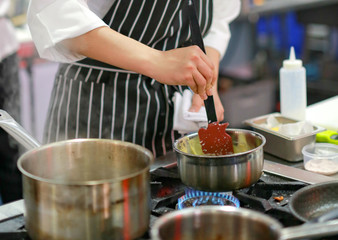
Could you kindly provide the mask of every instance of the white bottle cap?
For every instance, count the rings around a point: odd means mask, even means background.
[[[283,61],[283,67],[289,69],[299,68],[302,67],[302,61],[297,59],[296,60],[295,54],[294,47],[291,47],[290,50],[290,54],[289,59]]]

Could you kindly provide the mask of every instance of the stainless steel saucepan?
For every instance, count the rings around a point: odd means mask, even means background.
[[[0,125],[27,148],[31,149],[20,157],[18,161],[18,167],[23,177],[23,192],[25,207],[25,226],[30,237],[34,240],[71,240],[128,239],[134,239],[141,236],[148,230],[150,214],[150,177],[149,172],[150,166],[153,161],[153,154],[148,150],[135,144],[115,140],[101,139],[78,139],[56,142],[42,146],[23,129],[7,112],[0,110]]]
[[[258,133],[249,130],[241,129],[227,129],[226,131],[232,138],[234,150],[234,154],[218,156],[212,156],[203,154],[201,147],[199,138],[197,133],[193,133],[185,136],[174,142],[174,149],[176,153],[179,172],[182,182],[188,186],[199,190],[220,192],[225,191],[238,189],[247,187],[258,181],[262,174],[264,161],[263,147],[266,141],[264,136]]]
[[[274,240],[297,239],[304,239],[304,237],[317,237],[330,236],[338,234],[338,220],[322,223],[305,224],[300,226],[284,228],[278,221],[262,213],[253,210],[228,206],[198,206],[200,207],[188,208],[168,213],[160,217],[155,223],[151,231],[152,240],[192,240],[190,239],[199,240]]]

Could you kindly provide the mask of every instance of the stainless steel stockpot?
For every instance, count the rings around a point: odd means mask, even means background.
[[[206,240],[267,240],[302,239],[305,237],[317,237],[334,235],[338,233],[338,221],[333,221],[325,223],[318,223],[285,228],[276,220],[260,212],[248,209],[241,208],[237,208],[230,206],[201,206],[197,207],[174,211],[161,216],[155,223],[151,230],[151,234],[152,240],[174,240],[178,239],[183,240]]]
[[[121,141],[97,139],[77,139],[59,142],[43,146],[28,152],[19,158],[18,166],[23,175],[23,193],[26,212],[25,217],[25,226],[31,238],[35,240],[41,240],[48,239],[52,240],[115,239],[134,239],[143,235],[149,227],[150,204],[149,168],[152,161],[151,153],[139,146]]]
[[[141,236],[148,230],[150,215],[150,175],[149,170],[154,158],[150,151],[138,145],[122,141],[105,139],[76,139],[57,142],[42,146],[34,139],[13,119],[5,112],[0,110],[0,125],[23,145],[30,150],[21,156],[18,161],[18,168],[22,172],[23,184],[23,193],[25,208],[25,226],[30,237],[34,240],[73,240],[134,239]]]
[[[174,149],[176,153],[179,172],[182,182],[188,186],[198,190],[209,191],[228,191],[247,187],[258,181],[262,174],[263,170],[264,158],[263,147],[266,141],[264,137],[260,134],[249,130],[241,129],[227,129],[226,131],[232,138],[235,153],[221,156],[214,156],[204,155],[201,149],[199,141],[198,133],[193,133],[185,136],[175,141],[174,145]]]

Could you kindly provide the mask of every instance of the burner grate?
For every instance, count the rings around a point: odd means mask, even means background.
[[[299,220],[292,215],[288,206],[289,201],[294,193],[298,190],[308,185],[308,184],[300,182],[294,181],[271,181],[270,182],[266,175],[265,178],[261,178],[257,183],[247,188],[234,191],[233,195],[238,198],[240,202],[242,207],[251,209],[259,211],[265,213],[270,216],[276,219],[282,223],[284,227],[293,226],[303,224]]]

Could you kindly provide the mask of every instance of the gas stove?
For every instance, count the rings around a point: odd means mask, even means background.
[[[224,193],[238,199],[240,207],[256,210],[266,214],[280,221],[285,227],[298,225],[302,223],[292,215],[288,207],[288,203],[294,192],[308,185],[307,183],[291,180],[265,173],[264,172],[258,182],[247,188]],[[152,216],[159,217],[166,213],[177,210],[178,203],[181,197],[186,194],[187,189],[192,190],[180,182],[177,167],[170,168],[160,168],[153,172],[152,173],[152,181],[151,185],[152,193]],[[232,201],[231,201],[226,205],[231,205]]]
[[[294,217],[288,207],[288,203],[294,192],[308,185],[307,183],[278,176],[264,172],[258,182],[247,188],[219,194],[231,197],[228,202],[222,203],[225,205],[231,204],[238,200],[239,207],[251,209],[264,213],[278,220],[284,227],[295,226],[303,223]],[[177,211],[179,199],[186,195],[187,188],[191,194],[191,190],[181,182],[178,172],[177,166],[172,161],[171,164],[164,166],[153,166],[150,173],[151,179],[151,212],[149,229],[151,229],[155,221],[160,217],[165,214],[173,211]],[[1,218],[1,209],[24,205],[22,200],[9,204],[0,207],[0,240],[30,240],[25,228],[25,224],[23,214],[18,210],[16,214],[8,218]],[[150,239],[149,231],[137,240],[146,240]],[[206,196],[211,194],[202,194]],[[211,195],[216,196],[213,192]],[[207,204],[210,204],[209,199]]]

